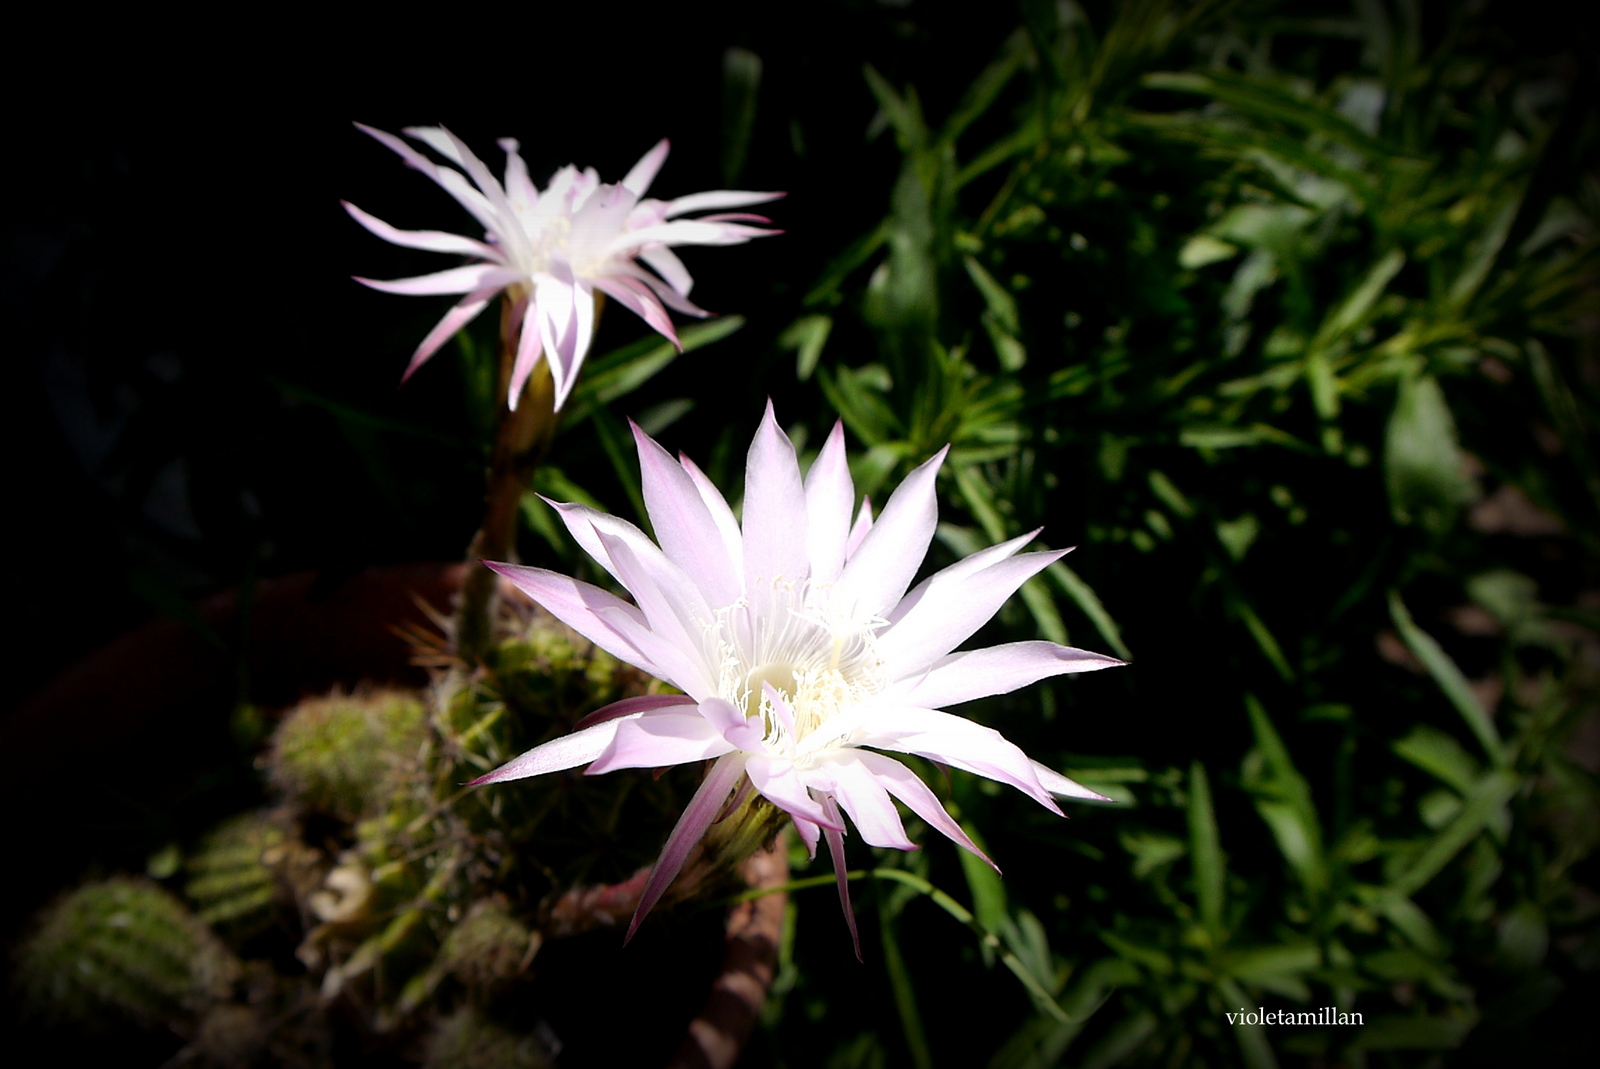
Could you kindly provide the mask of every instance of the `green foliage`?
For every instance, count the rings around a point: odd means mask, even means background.
[[[1379,1052],[1403,1065],[1465,1043],[1506,1044],[1566,991],[1594,990],[1596,958],[1559,949],[1594,944],[1591,858],[1600,803],[1592,753],[1573,749],[1579,722],[1593,717],[1599,622],[1591,607],[1600,558],[1593,434],[1599,379],[1574,325],[1594,308],[1599,199],[1574,177],[1600,144],[1594,108],[1515,53],[1475,9],[1360,3],[1347,15],[1307,21],[1288,6],[1149,2],[1089,15],[1075,5],[1023,4],[1023,23],[943,116],[913,87],[865,72],[898,162],[882,176],[884,215],[822,270],[783,340],[866,451],[854,474],[869,494],[948,442],[938,543],[953,557],[1045,524],[1047,539],[1086,543],[1067,569],[1051,568],[992,629],[995,639],[1046,637],[1135,654],[1131,668],[964,708],[1119,804],[1075,810],[1064,828],[956,777],[948,792],[967,826],[984,830],[1007,878],[933,847],[905,875],[950,900],[985,937],[940,978],[961,1000],[926,981],[914,948],[937,939],[938,919],[889,894],[876,899],[888,984],[879,1010],[899,1017],[907,1064],[1078,1065],[1358,1064]],[[1226,1011],[1332,1006],[1365,1014],[1360,1029],[1230,1026]],[[798,942],[791,1007],[839,980]],[[784,1019],[773,1025],[784,1065],[834,1049]],[[1005,953],[1022,990],[979,984]],[[824,1018],[846,1037],[861,1018],[832,1004]],[[987,1023],[980,1039],[944,1023],[950,1014]],[[945,891],[966,884],[970,911]]]

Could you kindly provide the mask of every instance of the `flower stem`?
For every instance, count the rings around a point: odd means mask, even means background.
[[[496,392],[498,414],[487,471],[484,519],[467,550],[468,569],[455,622],[456,653],[470,664],[480,661],[493,645],[495,612],[497,605],[496,576],[477,561],[514,561],[518,515],[527,485],[553,439],[559,421],[554,406],[554,388],[547,360],[541,360],[533,370],[514,411],[502,401],[508,393],[518,345],[521,306],[528,295],[508,290],[502,303],[499,359]]]

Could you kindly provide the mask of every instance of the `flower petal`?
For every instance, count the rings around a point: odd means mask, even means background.
[[[685,472],[693,482],[713,519],[733,567],[735,574],[743,576],[743,537],[737,521],[726,500],[709,479],[687,456],[680,453],[679,460]]]
[[[1091,790],[1034,760],[1032,764],[1041,784],[1052,794],[1061,797],[1076,798],[1112,802],[1112,799]]]
[[[640,713],[681,706],[691,706],[696,704],[694,700],[686,695],[672,694],[631,696],[611,703],[584,716],[573,726],[575,731],[600,723]]]
[[[913,705],[938,708],[987,696],[1007,693],[1046,678],[1064,674],[1086,672],[1125,664],[1114,657],[1043,641],[1023,641],[982,649],[948,654],[936,662],[927,672],[890,685],[883,695]]]
[[[858,962],[863,961],[858,932],[848,888],[848,873],[844,854],[842,833],[832,828],[823,829],[826,836],[842,908]],[[837,805],[831,794],[824,794],[822,800],[829,816],[842,824]]]
[[[537,205],[539,198],[538,190],[529,177],[525,161],[520,154],[518,141],[511,138],[500,138],[497,143],[507,156],[504,173],[506,194],[516,212],[529,211]]]
[[[699,703],[699,712],[731,745],[752,753],[760,753],[764,751],[761,729],[734,704],[722,698],[711,697]]]
[[[630,941],[641,922],[678,874],[690,850],[703,836],[721,809],[723,803],[743,772],[746,758],[742,753],[725,754],[714,764],[672,831],[649,878],[629,927],[625,942]]]
[[[808,570],[805,541],[794,534],[805,530],[806,500],[795,451],[789,437],[778,427],[770,399],[764,417],[747,456],[743,526],[745,592],[754,594],[758,586],[781,580],[796,584],[806,578]]]
[[[870,499],[864,495],[854,524],[851,528],[846,548],[846,560],[848,561],[856,552],[873,526],[873,512]]]
[[[918,848],[906,835],[901,818],[884,786],[861,759],[858,751],[846,749],[833,756],[826,764],[826,772],[832,783],[832,793],[860,833],[863,840],[874,846],[907,850]]]
[[[670,218],[690,212],[726,208],[743,207],[773,201],[786,195],[782,192],[760,192],[725,190],[716,190],[687,195],[668,202],[665,217]]]
[[[933,576],[904,599],[913,603],[908,611],[891,615],[891,625],[878,633],[878,652],[886,662],[901,666],[901,675],[937,661],[988,621],[1000,607],[1029,578],[1068,552],[1061,550],[1025,554],[1002,560],[976,571],[962,568],[963,561]]]
[[[805,782],[791,761],[762,755],[752,755],[745,769],[757,791],[791,816],[798,815],[825,828],[836,828],[837,822],[828,816],[823,807],[810,795]]]
[[[519,331],[517,351],[509,384],[508,404],[511,410],[515,412],[527,381],[543,353],[542,337],[538,325],[537,300],[531,294],[525,301]]]
[[[680,259],[666,245],[643,249],[638,257],[656,271],[673,290],[684,297],[688,296],[693,286],[693,280]]]
[[[840,594],[847,600],[854,599],[858,612],[875,617],[896,605],[906,591],[925,556],[937,524],[936,476],[949,447],[945,447],[915,470],[896,488],[877,520],[850,557],[839,579]]]
[[[690,695],[703,696],[715,690],[715,673],[702,644],[702,629],[711,615],[697,586],[652,543],[648,553],[640,554],[631,545],[602,531],[598,534],[623,583],[634,596],[659,644],[651,653],[654,660],[668,671],[663,677]]]
[[[844,566],[850,527],[851,510],[854,505],[854,488],[845,451],[843,423],[837,422],[806,476],[805,485],[807,526],[806,535],[811,580],[830,584],[839,578]]]
[[[1040,784],[1031,759],[998,732],[955,715],[935,710],[907,708],[878,708],[862,714],[848,740],[854,745],[912,753],[1016,787],[1056,814],[1062,815],[1047,790]]]
[[[680,464],[630,420],[640,464],[642,494],[652,529],[664,554],[698,584],[709,606],[731,605],[740,595],[742,577],[734,571],[713,518],[695,484]]]
[[[636,279],[625,275],[596,277],[593,281],[594,286],[610,296],[645,321],[648,325],[666,338],[681,351],[682,347],[672,323],[660,301],[650,289]]]
[[[664,672],[644,651],[642,647],[655,645],[643,613],[638,608],[595,586],[540,568],[497,562],[483,562],[486,566],[505,578],[562,622],[609,653],[651,675],[662,677]]]
[[[697,712],[658,711],[621,720],[608,746],[585,771],[585,775],[596,775],[624,768],[656,768],[719,757],[735,749],[713,725]]]
[[[970,838],[951,817],[931,790],[906,765],[886,756],[865,751],[857,751],[857,758],[881,786],[885,788],[927,823],[967,850],[987,863],[999,873],[998,867]]]
[[[363,227],[382,239],[399,246],[437,252],[473,256],[496,262],[502,262],[501,252],[490,245],[467,237],[434,230],[418,231],[401,230],[369,214],[347,201],[340,201],[344,208]]]
[[[355,280],[371,288],[384,292],[407,295],[464,294],[492,286],[497,289],[518,281],[522,275],[513,269],[491,263],[467,265],[416,277],[394,280],[375,280],[357,276]]]
[[[642,197],[648,189],[666,158],[670,150],[670,141],[664,137],[639,160],[622,180],[621,185],[638,197]]]
[[[447,313],[424,338],[413,355],[401,380],[402,384],[446,342],[482,312],[499,287],[495,286],[478,290],[466,296]]]
[[[643,716],[644,712],[635,712],[619,718],[603,721],[534,747],[491,772],[470,782],[468,786],[515,780],[567,769],[593,761],[611,746],[619,729]]]

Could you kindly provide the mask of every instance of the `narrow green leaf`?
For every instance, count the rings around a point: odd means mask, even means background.
[[[926,141],[926,130],[914,91],[903,97],[869,64],[862,69],[869,87],[881,110],[896,133],[901,152],[910,152],[920,147]]]
[[[1350,334],[1364,322],[1372,308],[1389,283],[1404,265],[1406,258],[1402,250],[1394,249],[1378,260],[1348,295],[1328,313],[1319,327],[1312,344],[1313,350],[1325,350]]]
[[[816,368],[833,325],[833,317],[829,315],[814,314],[801,317],[789,326],[778,338],[778,347],[783,350],[796,352],[796,376],[801,381],[808,380]]]
[[[1438,535],[1450,529],[1461,507],[1472,500],[1477,490],[1464,469],[1454,421],[1436,378],[1425,375],[1413,375],[1402,378],[1394,409],[1386,428],[1384,462],[1386,483],[1395,519],[1401,523],[1417,523]]]
[[[1203,765],[1197,760],[1191,764],[1189,780],[1189,798],[1187,812],[1191,853],[1200,917],[1215,939],[1220,939],[1223,924],[1225,868],[1207,777]]]
[[[947,143],[953,143],[968,126],[983,115],[999,96],[1031,51],[1024,31],[1018,29],[1003,44],[998,55],[969,86],[958,104],[940,131],[940,137]]]
[[[1246,694],[1246,703],[1257,745],[1267,770],[1267,779],[1254,790],[1257,809],[1272,831],[1281,852],[1300,878],[1308,894],[1316,899],[1328,890],[1329,874],[1320,825],[1309,784],[1299,772],[1261,703],[1253,694]]]
[[[723,58],[721,166],[724,185],[735,188],[742,174],[755,121],[763,65],[760,56],[749,50],[736,46],[726,49]]]
[[[1507,756],[1499,735],[1490,718],[1457,665],[1430,635],[1416,625],[1397,591],[1390,590],[1388,598],[1391,617],[1404,643],[1421,661],[1435,682],[1466,723],[1493,764],[1502,765],[1507,761]]]
[[[637,389],[683,354],[707,346],[731,335],[745,325],[744,317],[729,314],[679,331],[680,351],[669,342],[651,336],[587,362],[567,406],[563,409],[561,430],[565,432],[581,424],[598,408],[619,399]]]
[[[1407,735],[1393,744],[1393,751],[1403,759],[1434,776],[1460,793],[1466,795],[1481,775],[1479,766],[1455,738],[1432,726],[1421,723]]]
[[[1484,775],[1467,795],[1459,814],[1427,845],[1408,870],[1388,885],[1388,891],[1407,898],[1432,880],[1450,860],[1496,818],[1501,808],[1521,784],[1520,777],[1505,768]]]
[[[1266,1034],[1266,1026],[1235,1023],[1229,1025],[1239,1045],[1242,1061],[1250,1069],[1277,1069],[1277,1062]],[[1254,1008],[1241,987],[1232,979],[1224,977],[1217,980],[1216,989],[1226,1007],[1238,1006],[1241,1011]]]
[[[1131,661],[1134,656],[1121,637],[1119,627],[1101,602],[1094,590],[1072,570],[1059,560],[1046,568],[1045,575],[1056,583],[1093,624],[1100,635],[1121,659]]]
[[[613,472],[627,495],[641,526],[648,529],[649,521],[642,494],[637,461],[633,453],[631,436],[607,409],[598,408],[594,411],[592,419],[603,450],[610,462]]]
[[[990,933],[1000,934],[1008,918],[1004,885],[993,868],[968,851],[960,850],[958,855],[973,901],[974,913],[978,923]],[[981,849],[987,849],[969,822],[963,822],[962,827]]]

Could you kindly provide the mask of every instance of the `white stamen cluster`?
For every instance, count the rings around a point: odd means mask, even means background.
[[[811,738],[829,719],[885,688],[883,662],[876,652],[873,632],[885,622],[879,619],[861,620],[831,610],[832,585],[796,583],[781,578],[757,583],[752,595],[720,610],[706,637],[721,667],[718,693],[750,716],[761,716],[764,736],[774,748],[800,757],[794,750],[808,751],[829,740],[824,737]],[[790,705],[794,721],[792,730],[762,691],[767,683]]]

